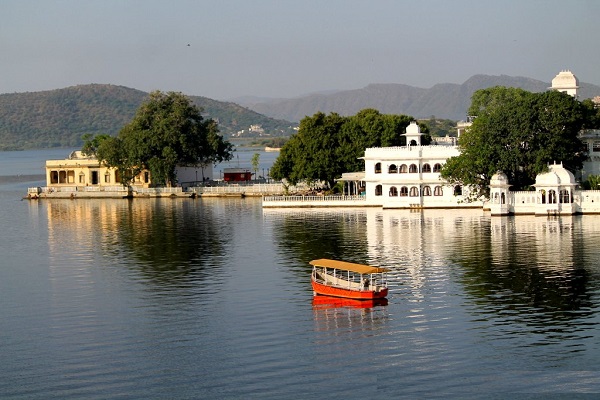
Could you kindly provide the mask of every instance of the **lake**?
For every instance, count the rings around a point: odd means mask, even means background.
[[[544,217],[491,217],[479,210],[430,210],[332,209],[262,210],[260,199],[248,198],[23,201],[28,186],[38,186],[44,183],[20,181],[0,183],[0,397],[4,399],[186,399],[439,398],[595,398],[600,391],[600,216]],[[370,309],[315,302],[311,289],[309,260],[328,257],[390,268],[388,303]],[[0,176],[43,174],[44,159],[65,157],[68,151],[46,150],[22,152],[0,152]],[[261,152],[261,168],[267,169],[277,154]],[[239,152],[241,165],[247,167],[254,151]]]

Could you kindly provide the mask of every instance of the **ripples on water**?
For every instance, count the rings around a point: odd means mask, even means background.
[[[600,218],[591,216],[554,219],[527,217],[491,218],[474,211],[415,212],[369,209],[357,210],[262,210],[258,199],[242,199],[13,202],[0,196],[1,203],[11,210],[0,217],[17,231],[1,236],[6,265],[1,269],[3,286],[0,337],[4,362],[0,367],[0,392],[9,398],[354,398],[385,394],[392,397],[480,397],[491,394],[600,392],[597,361],[600,354],[598,327]],[[310,287],[310,260],[325,257],[390,267],[388,304],[368,308],[314,301]],[[12,254],[10,248],[33,250]]]

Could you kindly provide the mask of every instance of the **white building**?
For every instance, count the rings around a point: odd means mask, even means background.
[[[558,91],[566,93],[576,98],[577,98],[577,89],[579,89],[579,80],[571,71],[567,70],[562,70],[552,81],[552,85],[549,89]]]
[[[375,148],[366,148],[364,158],[365,164],[365,172],[364,176],[366,201],[371,205],[378,205],[385,208],[482,208],[482,202],[466,202],[465,198],[469,195],[468,188],[460,185],[451,185],[441,179],[440,174],[441,168],[448,158],[459,155],[458,147],[453,142],[436,145],[421,145],[421,138],[422,134],[417,123],[413,121],[406,129],[406,146]]]

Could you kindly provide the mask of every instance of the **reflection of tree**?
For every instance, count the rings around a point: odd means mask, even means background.
[[[366,216],[362,211],[353,210],[348,212],[332,210],[313,211],[309,210],[296,211],[264,210],[266,218],[272,221],[274,236],[280,240],[275,244],[290,258],[305,266],[300,273],[310,270],[309,260],[321,258],[329,258],[361,263],[367,263]]]
[[[126,258],[135,259],[142,269],[155,278],[164,277],[171,277],[196,273],[206,265],[212,265],[213,260],[221,256],[224,250],[220,232],[211,215],[209,207],[202,207],[198,202],[187,199],[181,201],[169,199],[151,199],[147,201],[138,199],[129,202],[128,212],[120,228],[122,245],[120,250],[124,252]],[[202,279],[202,275],[196,277]]]
[[[550,223],[539,217],[532,224],[526,220],[520,220],[516,218],[505,218],[499,222],[484,221],[473,229],[471,235],[457,237],[453,249],[454,255],[450,258],[465,269],[461,281],[467,293],[471,295],[478,306],[478,310],[496,317],[509,316],[511,320],[542,326],[548,323],[574,319],[588,316],[591,305],[590,297],[587,291],[588,272],[583,266],[583,246],[575,244],[571,235],[572,229],[564,229],[560,222]]]
[[[188,199],[175,199],[93,200],[48,202],[49,249],[51,253],[57,255],[64,254],[74,257],[81,253],[100,253],[103,263],[128,266],[133,269],[139,270],[150,279],[163,282],[177,283],[181,280],[188,281],[193,280],[218,279],[219,275],[208,269],[220,266],[220,259],[224,254],[224,245],[229,236],[223,234],[223,229],[232,229],[231,225],[215,222],[214,207],[203,207],[201,202]]]

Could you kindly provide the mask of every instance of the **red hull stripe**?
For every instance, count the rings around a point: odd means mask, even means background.
[[[345,289],[334,287],[329,286],[318,283],[314,281],[311,281],[314,292],[318,294],[323,295],[356,299],[362,300],[375,299],[385,298],[388,293],[388,288],[385,288],[378,292],[372,291],[361,291]]]

